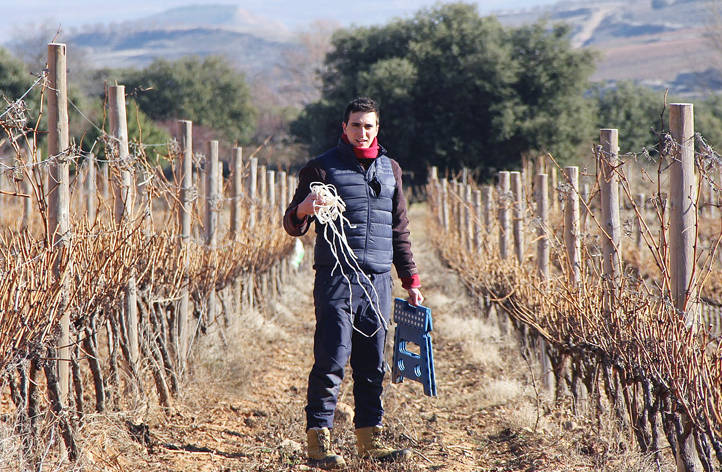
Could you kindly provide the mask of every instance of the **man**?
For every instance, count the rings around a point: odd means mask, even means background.
[[[330,437],[339,389],[349,357],[353,372],[355,409],[354,422],[359,456],[386,461],[408,460],[412,454],[408,449],[395,450],[381,444],[383,409],[381,399],[384,372],[384,349],[391,306],[391,266],[393,262],[413,305],[423,303],[419,279],[410,244],[405,198],[402,191],[401,170],[397,162],[387,157],[385,149],[378,144],[379,112],[376,104],[371,98],[361,97],[350,102],[344,112],[341,138],[336,146],[310,162],[300,171],[298,187],[284,217],[284,229],[294,237],[305,234],[314,218],[314,205],[324,204],[323,197],[310,191],[310,183],[333,184],[346,206],[343,216],[349,221],[342,227],[359,267],[365,275],[355,273],[352,262],[341,255],[341,248],[329,246],[332,239],[324,236],[324,225],[317,222],[314,267],[316,271],[314,290],[316,325],[314,340],[314,365],[309,376],[306,411],[309,461],[314,465],[327,469],[345,468],[345,460],[330,449]]]

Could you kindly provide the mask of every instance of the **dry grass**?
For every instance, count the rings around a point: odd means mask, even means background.
[[[437,327],[437,332],[449,341],[461,343],[465,353],[473,361],[486,369],[500,368],[502,362],[500,347],[509,341],[502,336],[498,327],[487,320],[479,318],[464,318],[460,316],[452,315],[445,319],[443,324]],[[427,303],[431,306],[444,306],[434,304],[434,297],[430,297]]]
[[[407,381],[398,385],[386,384],[384,396],[387,441],[416,451],[411,464],[385,465],[357,459],[350,417],[339,417],[334,432],[334,447],[346,457],[351,472],[453,471],[458,472],[538,470],[588,471],[653,471],[618,432],[614,438],[605,418],[599,431],[595,421],[569,414],[563,406],[558,409],[543,391],[537,404],[528,366],[520,356],[515,340],[501,335],[494,322],[484,319],[484,310],[468,293],[461,280],[436,257],[429,240],[420,233],[426,224],[423,207],[413,207],[411,215],[416,258],[421,269],[424,291],[434,312],[434,342],[439,398],[424,397],[420,384]],[[181,395],[167,411],[149,399],[142,407],[104,415],[88,415],[78,433],[83,453],[78,466],[90,471],[300,471],[305,469],[304,403],[307,374],[310,368],[314,317],[311,296],[312,279],[307,268],[285,282],[282,298],[268,302],[261,312],[243,308],[224,331],[225,345],[216,331],[201,339]],[[350,378],[341,387],[341,402],[353,406]],[[132,434],[130,424],[148,428],[148,444]],[[57,470],[72,470],[67,463]],[[397,285],[396,295],[404,295]]]
[[[473,292],[496,301],[512,317],[532,333],[545,338],[562,351],[562,356],[570,356],[578,362],[591,362],[586,359],[604,359],[640,393],[639,379],[644,378],[656,386],[673,385],[671,394],[675,403],[690,408],[702,434],[719,437],[720,423],[716,405],[720,396],[716,355],[706,349],[709,340],[703,332],[697,339],[684,327],[676,313],[663,303],[663,294],[655,298],[654,283],[626,278],[613,308],[603,313],[605,285],[592,269],[583,271],[583,278],[575,289],[567,281],[564,269],[566,265],[564,247],[558,243],[551,244],[555,270],[550,281],[541,281],[531,258],[526,257],[522,265],[511,259],[502,261],[496,252],[495,228],[485,231],[481,250],[468,251],[456,232],[458,220],[451,219],[451,232],[431,231],[445,261],[455,268]],[[605,395],[611,395],[612,390],[596,387]],[[599,251],[593,247],[586,246],[587,254]],[[460,198],[450,194],[451,206]],[[634,394],[630,394],[633,402],[641,401]],[[633,436],[626,439],[635,442],[639,439]],[[599,382],[587,373],[586,378]],[[436,196],[431,202],[437,206]],[[655,460],[664,460],[661,454]],[[675,345],[674,353],[668,349]],[[644,404],[639,411],[646,411]],[[702,364],[711,365],[709,370]],[[555,241],[562,240],[558,234]],[[640,418],[635,415],[632,422]]]
[[[81,214],[71,215],[73,237],[69,251],[62,254],[61,275],[70,282],[69,309],[73,331],[83,338],[93,325],[98,338],[99,357],[108,399],[106,414],[98,415],[88,413],[95,403],[93,381],[84,361],[80,362],[85,408],[83,419],[70,419],[80,453],[75,466],[69,466],[57,428],[59,423],[49,414],[44,383],[40,389],[42,418],[31,455],[18,444],[18,437],[11,434],[16,415],[7,395],[2,410],[5,415],[0,425],[9,428],[0,438],[4,448],[0,462],[21,463],[18,457],[37,462],[37,451],[49,444],[47,462],[50,471],[80,468],[87,470],[124,470],[142,457],[147,445],[139,447],[129,432],[129,425],[162,424],[167,411],[158,407],[160,398],[153,382],[161,365],[160,352],[141,356],[136,377],[127,367],[123,353],[117,351],[119,362],[118,383],[110,374],[110,359],[105,328],[106,318],[112,324],[121,319],[120,308],[129,278],[135,273],[151,342],[160,343],[169,333],[167,326],[148,322],[148,313],[165,318],[177,302],[185,275],[190,282],[188,288],[200,311],[201,331],[211,333],[208,338],[198,337],[184,384],[182,378],[180,392],[169,407],[203,397],[197,389],[184,390],[196,376],[213,389],[240,392],[247,383],[243,380],[258,370],[248,364],[249,351],[260,348],[255,339],[287,336],[277,323],[251,310],[240,314],[228,313],[224,316],[233,322],[221,330],[205,319],[205,296],[212,290],[224,290],[241,277],[247,285],[249,273],[259,276],[272,268],[291,251],[293,241],[274,223],[269,210],[262,207],[258,225],[252,229],[246,224],[239,236],[221,243],[215,251],[194,240],[180,246],[175,220],[162,204],[154,215],[157,227],[146,234],[147,227],[141,216],[120,226],[107,222],[109,209],[106,204],[95,224],[90,227]],[[0,371],[9,376],[9,366],[18,359],[46,356],[44,347],[53,345],[59,306],[57,300],[61,287],[53,277],[51,267],[59,253],[44,248],[43,214],[32,214],[30,230],[20,229],[22,210],[17,199],[4,197],[0,221],[4,222],[0,236],[0,317],[3,322],[0,331]],[[173,203],[175,188],[165,184],[155,192]],[[177,368],[175,353],[169,340],[170,363],[162,373]],[[74,211],[84,209],[78,192],[71,195]],[[239,349],[219,349],[219,345],[234,343]]]

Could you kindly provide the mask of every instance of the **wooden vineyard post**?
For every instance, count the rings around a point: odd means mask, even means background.
[[[153,175],[152,169],[145,163],[142,163],[138,168],[137,193],[140,197],[139,209],[142,214],[142,224],[143,232],[146,237],[149,237],[153,231],[153,216],[152,195],[150,182]]]
[[[518,262],[521,264],[524,258],[525,243],[524,238],[524,217],[525,209],[521,173],[517,171],[510,172],[513,203],[513,219],[512,223],[513,227],[514,243],[515,254]]]
[[[114,153],[109,160],[115,162],[119,169],[119,181],[114,184],[114,218],[117,224],[128,220],[133,208],[133,200],[132,171],[128,141],[124,86],[117,85],[108,87],[108,93],[111,135],[116,139],[112,140]]]
[[[441,189],[441,200],[440,202],[442,219],[442,223],[444,231],[448,233],[449,229],[449,216],[448,193],[448,181],[445,179],[443,179]]]
[[[452,215],[455,222],[454,228],[456,232],[456,237],[459,242],[463,244],[464,242],[462,226],[463,224],[463,210],[464,206],[463,187],[462,183],[459,181],[453,181],[453,191],[454,195],[452,200],[453,204],[453,210]]]
[[[288,178],[286,171],[281,171],[278,173],[279,189],[279,203],[276,209],[276,214],[281,218],[283,217],[284,211],[288,204],[287,197]],[[274,224],[279,220],[275,220],[276,217],[274,215]]]
[[[295,193],[295,190],[298,186],[298,177],[293,175],[292,179],[291,184],[289,187],[289,202],[292,201]]]
[[[185,370],[189,343],[188,327],[190,306],[189,291],[188,286],[190,282],[188,272],[189,261],[187,250],[190,241],[193,201],[193,154],[192,131],[192,122],[185,120],[178,121],[181,150],[182,150],[180,199],[179,216],[181,230],[180,234],[183,272],[183,280],[180,297],[179,313],[176,319],[179,344],[178,348],[181,371]]]
[[[456,197],[455,201],[457,205],[456,213],[458,237],[460,243],[465,247],[466,243],[465,208],[466,208],[465,191],[465,185],[461,182],[456,182]]]
[[[448,191],[448,199],[447,203],[449,211],[449,230],[452,234],[451,233],[451,237],[455,238],[459,235],[456,234],[458,221],[457,214],[457,205],[458,201],[456,197],[457,182],[453,180],[449,182]]]
[[[579,184],[579,171],[577,166],[569,166],[564,169],[565,177],[567,181],[568,188],[566,195],[564,212],[565,220],[565,231],[564,238],[568,262],[568,280],[575,285],[579,284],[581,280],[581,269],[582,265],[581,256],[580,217]]]
[[[440,183],[438,177],[438,169],[436,166],[432,166],[430,171],[428,183],[428,187],[429,199],[432,208],[436,208],[436,215],[440,226],[444,225],[443,224],[440,207]]]
[[[534,184],[535,175],[535,171],[534,169],[535,165],[535,161],[532,159],[528,159],[524,168],[524,176],[525,174],[524,184],[530,188],[532,188]]]
[[[193,183],[196,190],[195,195],[195,210],[198,214],[200,225],[197,225],[196,233],[193,235],[198,239],[205,242],[205,226],[207,221],[206,202],[207,169],[209,156],[203,154],[200,159],[196,159],[194,163],[194,174]]]
[[[241,147],[235,147],[232,149],[231,170],[231,186],[230,229],[231,235],[234,240],[240,235],[242,218],[242,210],[243,180],[243,163],[242,156],[243,152]]]
[[[454,219],[456,223],[455,227],[457,240],[463,245],[465,244],[464,231],[463,232],[464,216],[463,218],[464,210],[464,187],[462,183],[458,181],[454,181],[454,197],[453,201],[454,205]]]
[[[248,187],[249,189],[248,195],[250,200],[249,219],[249,227],[254,229],[258,212],[257,195],[258,167],[258,161],[256,157],[250,159],[250,167]]]
[[[219,143],[217,140],[212,140],[207,143],[207,148],[205,172],[205,227],[205,237],[206,245],[212,249],[216,247],[217,241],[217,237],[218,217],[220,201],[219,166],[219,157],[218,153]]]
[[[231,184],[230,235],[233,242],[238,240],[241,232],[242,216],[243,174],[242,147],[235,147],[232,149],[231,168]],[[241,277],[238,276],[233,279],[231,292],[233,301],[232,308],[237,315],[241,310],[241,302],[242,284]]]
[[[455,200],[456,206],[456,215],[458,235],[457,235],[459,240],[462,245],[466,245],[465,218],[465,210],[466,206],[465,195],[465,185],[460,181],[456,183],[456,196]]]
[[[96,159],[94,153],[89,153],[87,157],[87,166],[88,168],[86,176],[86,213],[89,225],[94,226],[97,214],[97,180]]]
[[[455,204],[454,201],[454,181],[449,180],[447,185],[446,192],[446,226],[449,233],[449,237],[453,237],[454,225]]]
[[[259,212],[258,197],[258,159],[254,157],[250,159],[248,187],[249,207],[249,217],[248,226],[250,231],[253,231],[255,227]],[[247,293],[248,303],[249,306],[253,306],[255,301],[255,274],[252,272],[247,275],[245,287]]]
[[[539,273],[544,280],[548,280],[549,276],[549,260],[550,254],[548,234],[549,209],[548,186],[548,178],[547,174],[537,174],[535,180],[535,186],[536,214],[539,224],[537,230],[537,269]]]
[[[537,231],[537,269],[543,281],[548,281],[550,273],[549,266],[550,251],[548,234],[549,222],[549,205],[548,178],[547,174],[540,173],[535,176],[534,186],[536,205],[536,214],[539,224]],[[553,367],[549,356],[547,343],[545,339],[540,336],[539,350],[542,372],[541,379],[543,387],[548,390],[552,389],[554,378]]]
[[[288,184],[287,188],[288,192],[287,202],[287,206],[290,205],[290,204],[293,199],[297,185],[297,181],[295,176],[291,175],[289,175],[288,179]],[[285,209],[287,208],[283,208],[282,214],[285,214]]]
[[[556,211],[558,208],[559,199],[558,196],[558,187],[557,170],[556,165],[552,164],[551,166],[551,207],[552,211]]]
[[[288,179],[288,183],[287,188],[288,194],[286,207],[282,208],[282,216],[285,215],[285,211],[288,206],[292,201],[295,194],[295,190],[297,186],[297,180],[295,176],[289,174]]]
[[[600,131],[601,151],[599,155],[601,210],[602,208],[602,241],[603,273],[610,286],[607,297],[611,297],[607,309],[612,310],[613,302],[616,298],[616,293],[621,281],[621,263],[622,239],[619,205],[619,180],[615,169],[619,165],[618,152],[618,129],[602,129]]]
[[[275,171],[271,170],[266,171],[267,182],[266,186],[267,196],[266,194],[268,213],[268,217],[272,222],[277,214],[276,205],[276,192]],[[272,294],[277,294],[280,287],[279,286],[277,278],[278,269],[278,265],[274,264],[268,272],[264,276],[264,287],[267,286],[270,278],[270,289]]]
[[[670,104],[669,122],[671,134],[675,145],[670,166],[670,190],[669,194],[670,214],[669,236],[670,244],[670,271],[672,300],[677,311],[684,319],[686,326],[694,330],[698,329],[699,323],[697,308],[697,291],[694,268],[694,258],[696,243],[697,203],[697,182],[695,173],[693,104],[685,103]],[[691,419],[683,412],[680,416],[683,432],[678,435],[675,455],[678,472],[688,472],[701,470],[695,444],[694,436],[691,432]]]
[[[585,204],[580,206],[581,216],[581,224],[580,228],[581,232],[586,234],[587,228],[587,222],[589,215],[589,208],[591,208],[590,195],[590,188],[588,183],[584,183],[582,186],[581,197]]]
[[[451,234],[451,237],[455,238],[459,235],[456,234],[458,221],[457,214],[457,202],[456,194],[457,182],[453,180],[449,182],[448,193],[448,203],[447,203],[449,210],[449,230]]]
[[[482,245],[481,241],[481,237],[482,227],[481,229],[482,215],[481,205],[482,203],[481,194],[481,190],[475,189],[473,192],[474,218],[473,227],[472,226],[474,244],[474,248],[476,252],[480,251]]]
[[[445,185],[444,183],[443,185],[441,180],[439,180],[437,186],[437,197],[436,195],[437,201],[438,223],[440,228],[444,229],[444,209],[443,207],[444,203],[443,188]]]
[[[67,100],[66,45],[51,43],[48,47],[49,90],[48,95],[48,153],[50,161],[49,170],[49,181],[51,186],[48,190],[49,209],[48,220],[49,240],[54,251],[61,253],[68,250],[70,243],[69,205],[70,201],[69,188],[69,130]],[[70,327],[70,314],[67,310],[68,296],[67,282],[64,282],[60,295],[58,315],[59,321],[57,336],[56,367],[60,405],[67,405],[69,391]],[[62,277],[62,258],[58,256],[53,268],[53,275],[57,281]]]
[[[484,207],[484,214],[483,219],[485,231],[490,234],[493,222],[493,185],[485,185],[483,188],[483,195],[482,195]]]
[[[502,259],[507,259],[510,247],[511,237],[511,224],[509,216],[509,202],[511,201],[510,192],[510,171],[501,171],[498,173],[499,183],[499,208],[498,212],[499,230],[499,254]]]
[[[696,328],[695,306],[697,302],[696,284],[694,270],[694,249],[696,245],[697,202],[697,182],[694,166],[694,129],[692,104],[670,104],[670,130],[676,146],[670,167],[670,191],[669,195],[670,213],[669,239],[670,243],[670,269],[672,298],[677,311],[683,315],[687,326]]]
[[[116,161],[120,171],[120,180],[114,187],[114,216],[115,222],[119,227],[128,223],[133,209],[133,192],[130,157],[128,141],[124,86],[117,85],[108,87],[109,97],[109,108],[111,135],[115,138],[113,142],[113,159],[108,159]],[[131,273],[126,288],[124,310],[125,317],[124,319],[130,356],[129,362],[134,370],[139,358],[138,317],[135,271],[131,267]]]
[[[212,251],[216,249],[217,245],[217,241],[218,223],[221,199],[220,193],[219,170],[219,152],[218,148],[219,142],[216,140],[212,140],[207,143],[206,166],[206,186],[205,184],[206,196],[205,200],[206,208],[206,234],[205,240],[207,248]],[[214,283],[208,293],[207,306],[208,313],[207,318],[209,322],[215,321],[218,314],[215,287]]]
[[[471,186],[465,183],[462,188],[464,189],[464,204],[463,206],[464,210],[463,239],[465,240],[467,251],[471,251],[473,243],[472,213]]]
[[[265,220],[265,213],[268,208],[268,188],[267,181],[268,183],[267,168],[265,165],[260,165],[258,171],[258,192],[259,208],[261,217]]]
[[[267,204],[270,210],[271,216],[275,217],[276,211],[276,206],[275,171],[271,170],[267,170],[266,173],[267,181],[266,188],[267,194],[263,196],[267,198]]]
[[[499,255],[502,260],[508,260],[512,242],[512,231],[510,217],[512,197],[510,186],[510,171],[500,171],[498,174],[498,211],[499,233]],[[502,334],[507,335],[509,330],[507,315],[502,308],[496,311],[499,328]]]
[[[272,221],[274,225],[283,225],[282,221],[285,208],[288,206],[287,195],[288,197],[288,177],[286,171],[280,171],[278,174],[279,188],[279,203],[277,206],[276,211]],[[280,283],[284,281],[288,272],[288,267],[289,261],[288,257],[284,257],[280,263],[280,277],[279,275]]]

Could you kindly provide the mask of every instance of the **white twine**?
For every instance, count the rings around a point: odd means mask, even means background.
[[[319,196],[321,201],[314,201],[314,214],[318,222],[324,225],[324,238],[329,245],[336,262],[331,272],[333,274],[338,267],[349,288],[349,315],[353,329],[365,337],[370,338],[377,334],[381,328],[388,329],[387,323],[381,314],[379,303],[379,296],[374,285],[358,264],[357,257],[348,243],[345,233],[344,223],[351,228],[355,227],[343,215],[346,205],[338,194],[336,188],[331,184],[324,184],[320,182],[314,182],[310,184],[310,191]],[[366,334],[354,325],[352,309],[352,283],[350,277],[345,273],[339,255],[356,275],[356,279],[361,287],[380,323],[379,327],[372,334]],[[370,285],[376,301],[374,299],[361,281],[360,273]],[[333,224],[334,220],[339,220],[340,225]],[[331,234],[329,239],[329,228]]]

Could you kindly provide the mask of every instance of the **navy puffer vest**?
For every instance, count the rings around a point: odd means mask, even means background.
[[[359,266],[365,273],[384,273],[390,271],[393,257],[392,234],[392,214],[393,196],[396,189],[396,182],[390,160],[385,154],[384,149],[380,147],[379,155],[365,171],[357,159],[351,147],[343,142],[317,158],[320,165],[326,172],[326,184],[333,184],[346,206],[343,216],[349,220],[351,227],[344,223],[344,230],[349,244],[356,255]],[[332,267],[337,263],[324,236],[324,226],[317,222],[314,264],[315,268]],[[337,253],[341,256],[340,248],[336,247]]]

